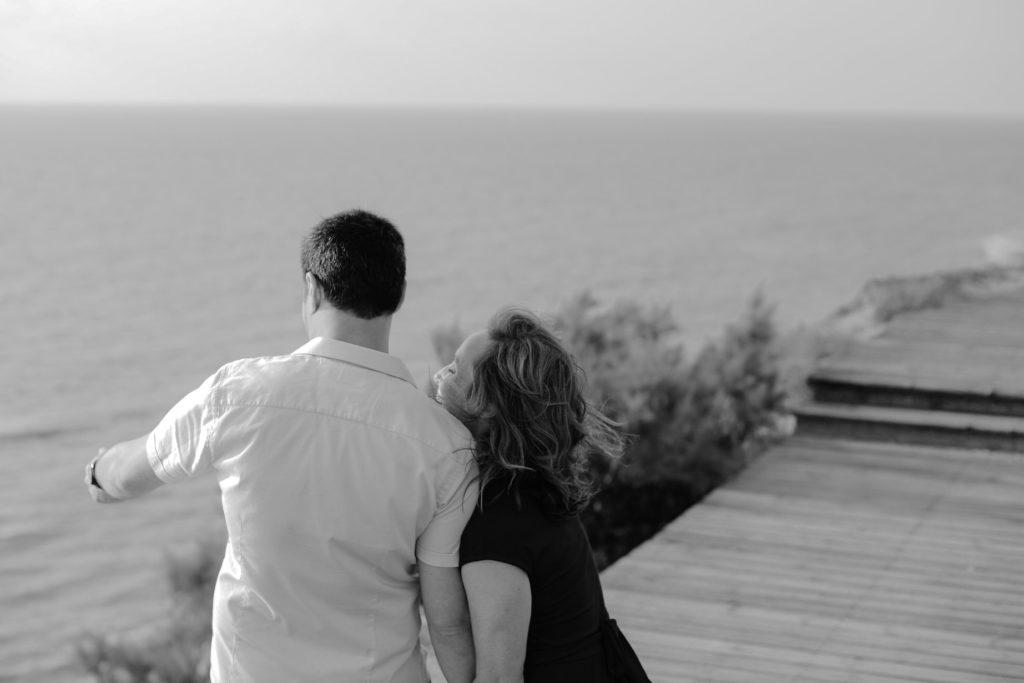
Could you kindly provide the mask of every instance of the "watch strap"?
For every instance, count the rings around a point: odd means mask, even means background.
[[[95,470],[100,456],[96,456],[89,464],[90,481],[90,485],[95,487],[101,491],[105,491],[101,485],[97,480]]]

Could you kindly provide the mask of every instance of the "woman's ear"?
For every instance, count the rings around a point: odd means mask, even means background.
[[[491,424],[490,418],[480,417],[476,417],[464,422],[465,426],[467,427],[474,438],[479,439],[484,437],[489,431]]]

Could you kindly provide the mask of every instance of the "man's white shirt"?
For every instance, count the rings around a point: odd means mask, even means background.
[[[147,442],[147,455],[157,477],[169,483],[213,471],[219,480],[229,540],[213,598],[212,681],[428,681],[419,644],[417,560],[439,567],[457,567],[460,536],[477,500],[470,436],[461,424],[417,389],[405,365],[393,356],[331,339],[315,338],[290,355],[241,360],[226,365],[178,403],[161,421]]]

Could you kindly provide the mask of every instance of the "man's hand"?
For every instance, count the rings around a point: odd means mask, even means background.
[[[85,483],[94,502],[101,503],[115,503],[120,501],[112,496],[97,485],[98,481],[95,478],[95,466],[98,461],[107,450],[101,447],[98,451],[97,456],[85,466]]]
[[[158,487],[163,483],[152,470],[146,454],[146,435],[133,440],[122,442],[108,449],[100,448],[97,457],[86,466],[85,481],[93,501],[100,503],[115,503],[140,496]]]

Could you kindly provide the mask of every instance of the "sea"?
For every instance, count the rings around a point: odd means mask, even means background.
[[[130,638],[165,619],[172,603],[165,575],[167,555],[185,553],[221,529],[216,483],[204,480],[158,490],[146,498],[114,506],[94,506],[82,484],[83,468],[100,447],[146,433],[172,404],[225,362],[242,357],[288,353],[305,342],[299,310],[302,286],[298,247],[303,234],[325,216],[357,206],[387,216],[406,235],[409,292],[393,326],[392,352],[408,360],[418,378],[437,366],[429,338],[437,327],[480,328],[499,307],[515,303],[547,315],[585,291],[605,306],[624,299],[663,310],[679,325],[679,340],[692,355],[741,314],[756,291],[773,305],[780,330],[813,324],[852,298],[870,278],[982,266],[986,237],[1024,234],[1024,120],[598,111],[19,106],[0,108],[0,577],[0,681],[88,681],[74,661],[74,643],[86,631]]]

